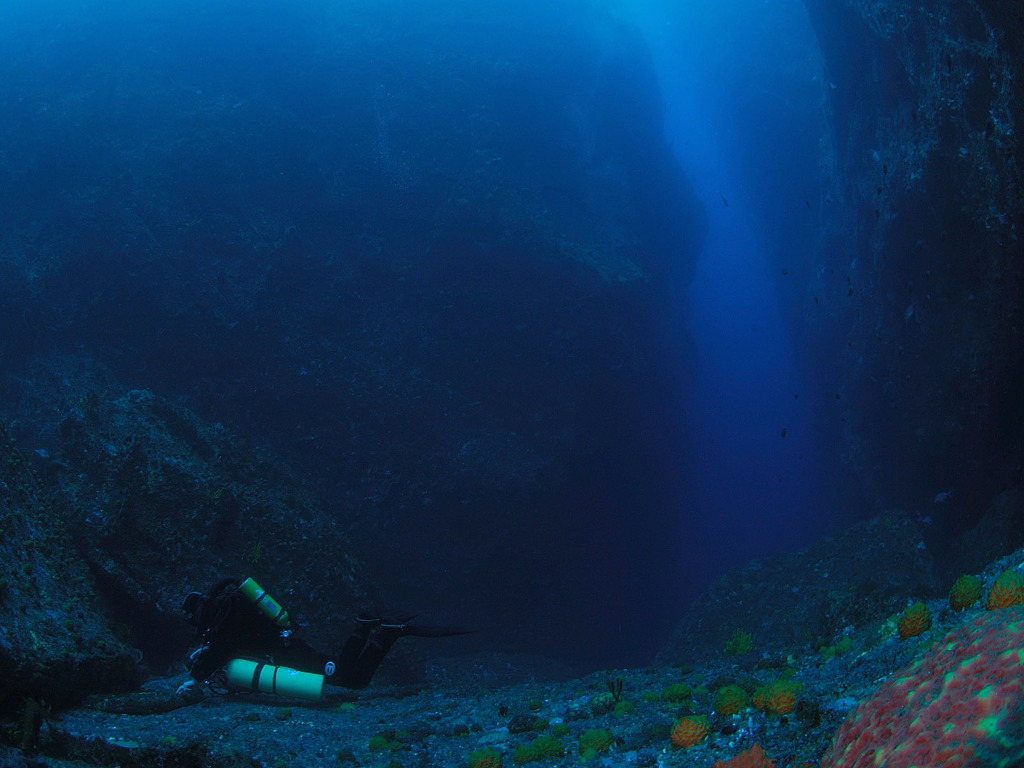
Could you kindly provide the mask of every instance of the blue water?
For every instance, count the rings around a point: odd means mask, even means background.
[[[769,266],[762,257],[763,246],[737,212],[714,214],[707,247],[688,295],[687,312],[697,344],[698,364],[694,397],[689,410],[692,420],[694,525],[709,539],[708,546],[725,562],[742,561],[805,544],[829,527],[828,511],[821,508],[816,462],[817,439],[813,413],[813,399],[782,318]]]
[[[360,531],[364,550],[402,600],[496,623],[496,636],[582,657],[580,638],[592,643],[593,664],[645,660],[694,596],[729,565],[806,545],[834,523],[824,502],[816,361],[801,357],[807,277],[815,268],[817,228],[826,196],[822,62],[799,0],[690,3],[630,0],[621,7],[649,47],[656,83],[633,70],[605,84],[574,60],[593,54],[591,42],[564,43],[569,5],[523,4],[501,18],[486,2],[366,3],[119,2],[0,4],[0,38],[9,66],[0,76],[0,135],[14,148],[0,199],[16,224],[0,263],[20,278],[7,319],[14,329],[0,349],[25,358],[52,344],[95,355],[128,387],[147,387],[280,452],[323,493],[327,510]],[[652,242],[628,254],[665,285],[616,293],[587,272],[588,203],[634,185],[651,205],[636,217]],[[709,226],[700,254],[658,252],[692,211],[660,209],[658,195],[674,188],[673,157],[692,184]],[[642,116],[664,107],[653,138],[617,113],[624,104]],[[652,158],[665,160],[644,179],[600,186]],[[553,266],[552,243],[575,246],[579,264]],[[559,142],[578,125],[584,149],[585,165]],[[536,238],[502,228],[532,216],[540,223]],[[645,365],[664,365],[662,382],[634,374]]]
[[[808,331],[799,321],[801,295],[786,292],[786,283],[814,267],[815,208],[822,203],[821,153],[826,145],[821,103],[824,98],[820,56],[802,4],[797,0],[739,0],[712,4],[663,4],[655,1],[633,3],[634,13],[652,49],[666,109],[665,133],[709,213],[709,234],[694,277],[680,305],[697,351],[693,388],[687,406],[690,428],[690,476],[679,534],[687,546],[696,538],[699,556],[687,564],[693,573],[806,544],[829,528],[832,521],[820,491],[819,438],[815,423],[815,389],[807,368],[815,362],[797,358],[799,335]]]

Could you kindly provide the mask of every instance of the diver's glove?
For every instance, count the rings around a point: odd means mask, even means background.
[[[176,695],[183,696],[192,694],[196,689],[196,680],[189,678],[176,689]]]

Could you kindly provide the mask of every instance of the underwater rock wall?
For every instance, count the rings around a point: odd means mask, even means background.
[[[829,402],[822,419],[843,449],[836,503],[849,510],[900,505],[936,518],[934,532],[962,530],[983,513],[992,497],[1019,480],[1024,420],[1020,397],[1024,376],[1020,327],[1022,204],[1020,153],[1020,4],[947,2],[929,3],[805,0],[821,44],[829,83],[826,106],[831,124],[833,185],[823,204],[826,220],[818,272],[805,290],[810,324],[804,335],[816,359],[829,360]]]
[[[308,4],[281,11],[187,3],[131,10],[128,19],[68,11],[49,36],[6,39],[0,86],[0,138],[5,149],[0,267],[0,354],[9,385],[24,391],[34,366],[68,350],[111,371],[111,392],[153,392],[152,403],[268,447],[299,476],[305,499],[267,512],[278,543],[297,546],[288,580],[314,593],[335,595],[337,551],[289,527],[289,515],[309,508],[344,527],[373,573],[380,608],[393,602],[443,621],[469,623],[485,643],[501,638],[548,650],[553,637],[570,650],[596,649],[610,613],[625,621],[670,554],[664,477],[672,477],[682,364],[665,328],[667,297],[691,267],[704,233],[703,215],[662,137],[661,109],[648,55],[635,29],[583,2],[524,10],[516,4]],[[16,400],[3,409],[29,451],[46,447],[28,439],[66,423],[84,446],[102,440],[102,427],[74,420],[71,408],[31,411]],[[193,560],[154,562],[148,597],[158,583],[181,584],[195,573],[245,566],[242,550],[217,550],[201,538]],[[97,467],[101,514],[117,518],[121,507],[158,518],[166,501]],[[220,500],[194,507],[194,523],[249,540],[251,532],[218,512]],[[167,466],[163,441],[114,447],[117,458]],[[159,428],[162,418],[132,406],[123,416]],[[84,549],[95,552],[100,532],[86,529]]]

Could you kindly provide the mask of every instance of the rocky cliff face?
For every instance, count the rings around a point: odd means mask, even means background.
[[[274,19],[226,5],[137,9],[129,20],[69,13],[49,38],[25,33],[6,42],[0,126],[5,151],[0,296],[3,417],[21,460],[34,467],[57,515],[42,515],[37,534],[7,538],[11,553],[46,536],[50,521],[76,546],[62,546],[102,646],[87,639],[81,655],[127,657],[130,683],[141,662],[158,667],[178,663],[189,639],[173,610],[182,593],[224,572],[251,572],[335,643],[344,617],[360,601],[382,608],[397,600],[438,620],[480,627],[484,643],[501,636],[538,648],[556,637],[573,649],[636,604],[637,574],[668,558],[658,480],[670,472],[678,384],[663,322],[667,297],[700,248],[703,216],[662,138],[658,91],[643,44],[630,26],[584,3],[524,11],[515,4],[373,4],[364,11],[308,8]],[[0,606],[5,619],[50,596],[14,574]],[[59,656],[70,640],[58,605],[54,630],[36,636]],[[648,509],[640,525],[617,523],[611,509]],[[33,669],[22,633],[6,658]],[[34,502],[13,501],[9,515],[27,515]],[[606,602],[593,605],[594,585],[605,585]],[[89,46],[96,38],[110,42],[100,56]]]
[[[1024,420],[1021,409],[1022,363],[1020,329],[1022,192],[1020,163],[1020,9],[1013,3],[938,3],[923,7],[908,2],[805,2],[821,43],[829,83],[828,104],[834,140],[834,187],[824,205],[829,224],[823,239],[820,269],[805,293],[808,316],[821,320],[809,337],[815,353],[833,362],[836,407],[829,407],[837,444],[844,445],[843,465],[852,483],[842,485],[849,506],[895,503],[931,511],[933,495],[950,491],[955,504],[939,509],[939,526],[964,524],[982,513],[991,497],[1019,478]]]

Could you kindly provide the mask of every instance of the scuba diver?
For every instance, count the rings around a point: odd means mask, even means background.
[[[393,644],[402,636],[441,637],[465,634],[468,630],[451,627],[428,627],[410,623],[413,616],[402,616],[392,619],[363,615],[358,616],[353,631],[337,655],[324,654],[294,635],[294,627],[286,611],[252,579],[224,578],[204,594],[192,591],[181,604],[201,646],[188,657],[191,679],[178,688],[179,696],[192,691],[199,682],[217,693],[229,687],[284,694],[301,698],[318,699],[322,696],[324,683],[355,689],[365,688]]]

